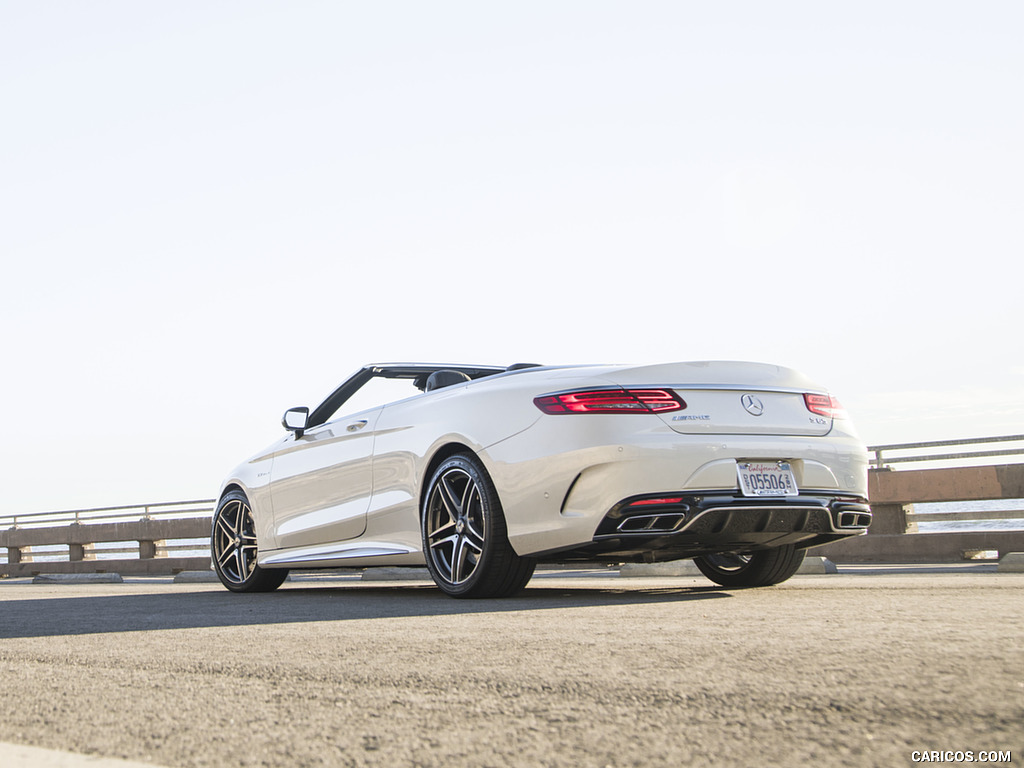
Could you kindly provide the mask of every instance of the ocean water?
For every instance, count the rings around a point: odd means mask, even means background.
[[[987,520],[983,519],[965,520],[929,521],[925,516],[917,519],[919,533],[984,531],[1015,531],[1024,530],[1024,499],[1003,499],[991,501],[956,502],[934,503],[919,503],[913,505],[915,516],[931,513],[953,512],[962,513],[976,513],[980,516],[992,511],[1013,511],[1021,514],[1007,519]]]

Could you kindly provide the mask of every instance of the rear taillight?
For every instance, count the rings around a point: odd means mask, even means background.
[[[804,399],[808,410],[815,414],[834,419],[845,418],[846,414],[845,410],[838,400],[829,395],[813,394],[804,394]]]
[[[549,414],[582,413],[662,413],[686,409],[686,404],[674,391],[665,389],[602,389],[570,392],[534,398],[534,404],[543,412]]]
[[[683,501],[683,497],[662,497],[658,498],[647,498],[634,501],[627,505],[630,507],[664,505],[675,505],[679,504]]]

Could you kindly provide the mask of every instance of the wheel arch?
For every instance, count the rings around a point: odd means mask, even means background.
[[[453,598],[506,597],[518,593],[533,576],[535,561],[518,555],[508,540],[506,523],[500,500],[482,456],[468,445],[457,440],[451,440],[438,447],[425,465],[425,472],[420,485],[419,513],[423,555],[432,579],[441,590]],[[441,494],[453,500],[435,502],[432,480],[448,485],[448,481],[441,478],[463,475],[461,490],[456,486]]]
[[[240,492],[244,494],[248,497],[248,494],[245,488],[240,484],[236,482],[230,482],[222,489],[218,499],[218,505],[221,503],[226,495],[234,491]]]
[[[248,498],[248,495],[243,486],[236,482],[227,482],[221,490],[217,498],[214,508],[211,520],[211,537],[213,531],[216,527],[217,518],[217,514],[226,497],[231,493],[236,491],[241,493]]]
[[[422,513],[423,505],[431,478],[440,464],[447,459],[456,454],[467,453],[479,459],[477,452],[464,443],[456,441],[450,441],[438,447],[425,465],[423,474],[420,479],[417,503],[418,516]]]

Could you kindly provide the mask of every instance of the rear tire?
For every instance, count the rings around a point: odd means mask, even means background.
[[[695,557],[694,562],[698,568],[706,577],[720,585],[728,587],[757,587],[774,585],[784,581],[796,573],[804,559],[806,553],[806,549],[796,549],[794,545],[786,545],[777,548],[749,553],[724,553]]]
[[[506,521],[496,491],[486,471],[472,455],[455,454],[442,462],[431,477],[421,511],[421,529],[423,549],[430,574],[439,588],[450,596],[460,598],[489,598],[510,596],[520,591],[532,577],[536,561],[517,555],[508,540]]]
[[[222,498],[213,519],[211,538],[211,554],[214,567],[219,579],[226,588],[234,592],[272,592],[284,582],[288,574],[288,569],[263,569],[257,565],[258,544],[250,504],[242,491],[231,491]]]

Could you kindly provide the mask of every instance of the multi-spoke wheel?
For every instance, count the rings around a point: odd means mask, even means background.
[[[238,592],[271,591],[281,585],[287,576],[287,570],[276,569],[270,570],[260,568],[257,564],[258,545],[251,510],[246,496],[239,491],[231,491],[223,497],[214,516],[211,540],[211,554],[216,572],[222,583],[230,590]]]
[[[776,548],[748,553],[719,553],[694,558],[694,562],[705,576],[718,584],[729,587],[750,587],[769,586],[786,580],[798,570],[806,554],[806,549],[796,549],[792,544]]]
[[[443,461],[433,474],[424,499],[421,517],[422,539],[428,567],[435,583],[446,593],[455,597],[501,597],[517,593],[529,581],[534,569],[535,561],[517,556],[508,541],[506,524],[499,500],[487,473],[471,455],[457,454]]]

